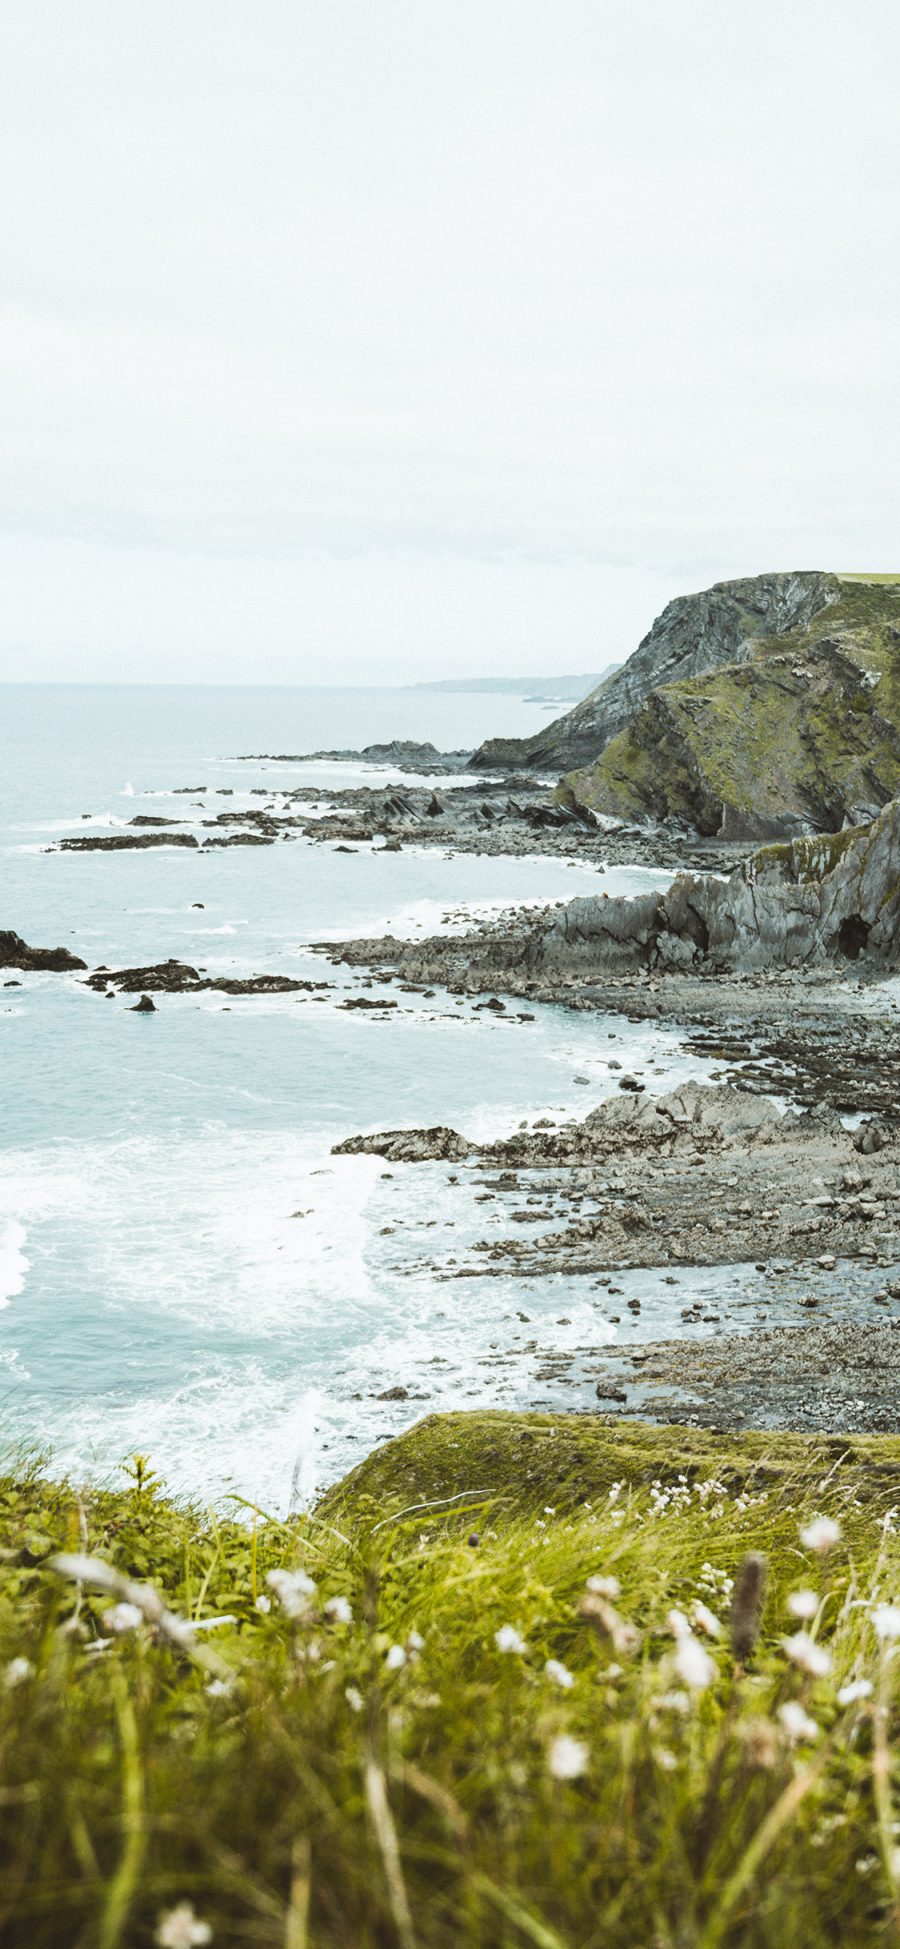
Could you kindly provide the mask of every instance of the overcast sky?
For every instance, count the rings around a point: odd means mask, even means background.
[[[900,10],[894,0],[139,0],[3,0],[0,32],[0,676],[15,679],[379,682],[449,674],[590,670],[630,651],[670,594],[771,567],[900,568]]]

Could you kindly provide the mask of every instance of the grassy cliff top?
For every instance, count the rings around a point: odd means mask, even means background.
[[[774,1949],[896,1942],[897,1872],[892,1742],[899,1723],[894,1637],[900,1630],[900,1441],[698,1434],[588,1418],[488,1414],[436,1416],[372,1456],[313,1512],[281,1524],[240,1509],[240,1521],[167,1504],[139,1464],[125,1492],[81,1491],[14,1472],[0,1486],[0,1936],[17,1949],[141,1949],[142,1945],[256,1944],[271,1949],[459,1949],[636,1949]]]

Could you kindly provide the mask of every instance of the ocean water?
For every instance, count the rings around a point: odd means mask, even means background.
[[[77,976],[0,974],[0,1395],[3,1441],[41,1443],[61,1468],[111,1481],[129,1454],[143,1451],[177,1492],[219,1498],[233,1492],[280,1511],[304,1499],[429,1408],[531,1404],[547,1395],[536,1376],[553,1349],[600,1346],[613,1335],[589,1280],[524,1282],[457,1272],[499,1213],[477,1204],[472,1174],[435,1165],[390,1168],[377,1158],[334,1158],[331,1146],[356,1131],[442,1121],[478,1138],[545,1114],[583,1114],[618,1084],[611,1057],[660,1090],[703,1069],[669,1030],[535,1006],[533,1022],[506,1021],[437,992],[433,1001],[394,992],[402,1007],[379,1020],[337,1006],[365,975],[329,969],[309,943],[390,930],[412,936],[514,904],[665,884],[666,875],[569,865],[553,858],[491,859],[426,850],[342,853],[301,840],[262,848],[69,854],[51,850],[63,833],[115,828],[151,808],[191,819],[260,802],[251,788],[373,778],[346,766],[239,763],[239,753],[353,747],[395,736],[426,738],[445,748],[536,728],[542,712],[520,698],[382,691],[0,686],[0,922],[39,946],[68,945],[90,964],[137,964],[177,956],[216,973],[288,972],[339,983],[323,996],[162,996],[148,1018],[91,992]],[[684,1296],[659,1281],[642,1330],[674,1330]],[[408,1401],[377,1399],[396,1385],[408,1388]]]

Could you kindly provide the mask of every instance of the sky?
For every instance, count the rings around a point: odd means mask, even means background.
[[[380,0],[3,0],[0,40],[0,679],[389,684],[429,677],[591,671],[629,654],[671,595],[771,568],[900,569],[900,10],[892,0]]]

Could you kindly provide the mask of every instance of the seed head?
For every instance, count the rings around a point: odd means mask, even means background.
[[[731,1644],[735,1659],[740,1663],[745,1663],[751,1654],[758,1638],[767,1577],[766,1558],[757,1553],[750,1553],[744,1559],[736,1576],[729,1622]]]

